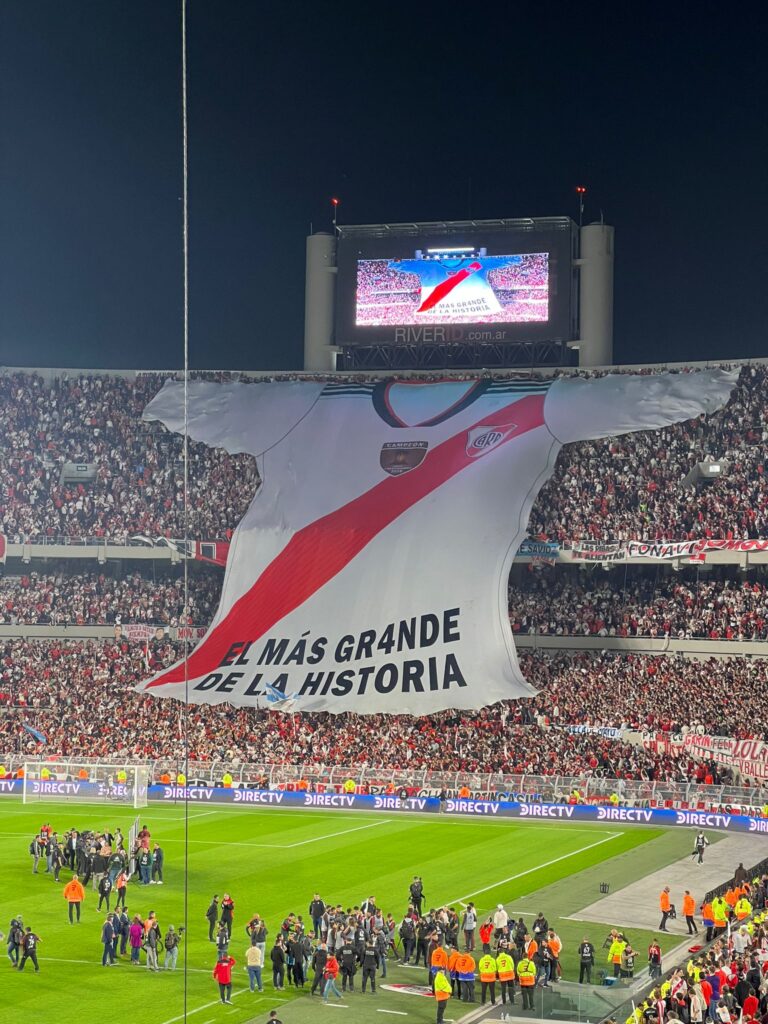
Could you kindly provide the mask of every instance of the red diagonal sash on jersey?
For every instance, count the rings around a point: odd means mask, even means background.
[[[482,269],[482,264],[475,261],[466,268],[460,270],[434,287],[430,294],[422,303],[416,312],[421,313],[431,310],[451,292],[463,281],[474,273]]]
[[[467,434],[477,428],[498,426],[513,415],[515,425],[497,447],[543,424],[544,395],[529,395],[493,412],[439,444],[416,470],[397,476],[389,476],[363,494],[298,531],[261,574],[248,591],[235,602],[229,612],[188,659],[188,679],[195,679],[208,674],[220,666],[233,641],[256,641],[278,622],[305,602],[347,566],[381,531],[414,505],[478,459],[467,454]],[[182,661],[147,685],[146,689],[184,681],[185,676]]]

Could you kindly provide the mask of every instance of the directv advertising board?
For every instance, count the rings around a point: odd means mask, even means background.
[[[457,344],[469,342],[505,343],[519,341],[571,340],[572,334],[572,234],[569,220],[557,220],[569,227],[544,230],[501,230],[495,222],[470,224],[463,231],[453,224],[445,233],[418,232],[418,225],[408,234],[391,233],[366,235],[364,229],[341,229],[338,247],[338,274],[336,344],[342,346]]]

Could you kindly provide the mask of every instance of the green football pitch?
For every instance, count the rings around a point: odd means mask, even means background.
[[[175,1024],[187,1018],[195,1023],[265,1021],[273,1008],[286,1024],[301,1024],[325,1016],[381,1024],[388,1014],[408,1017],[404,1024],[434,1020],[434,1001],[378,985],[375,997],[357,990],[342,1001],[347,1013],[291,988],[275,994],[266,968],[264,994],[250,994],[243,965],[246,946],[245,923],[256,911],[266,919],[273,939],[284,916],[291,911],[305,916],[315,890],[328,902],[354,906],[370,895],[399,921],[405,909],[408,886],[415,872],[423,876],[427,908],[472,899],[483,917],[501,901],[529,922],[542,909],[563,940],[563,977],[574,978],[577,945],[587,933],[600,951],[608,926],[571,921],[566,917],[597,899],[599,882],[607,879],[615,889],[681,857],[691,845],[685,830],[627,829],[537,823],[260,808],[189,808],[187,845],[183,807],[151,807],[139,813],[165,851],[165,885],[147,887],[131,882],[127,902],[130,914],[156,912],[162,929],[184,925],[184,877],[188,871],[188,928],[176,973],[153,973],[121,961],[117,968],[101,968],[100,930],[104,915],[96,912],[97,895],[88,889],[80,925],[69,925],[62,890],[71,873],[63,870],[58,886],[49,874],[32,875],[28,843],[44,821],[61,832],[72,827],[127,830],[137,812],[111,805],[3,803],[0,813],[0,928],[7,933],[10,920],[17,913],[41,937],[39,974],[29,961],[23,974],[12,969],[5,957],[5,980],[0,986],[0,1024],[11,1024],[45,1015],[62,1022],[103,1019],[113,1024]],[[230,892],[236,904],[231,954],[239,961],[233,972],[233,1006],[221,1005],[212,975],[215,947],[208,942],[205,911],[214,893]],[[396,966],[391,960],[385,985],[424,985],[426,971]],[[651,937],[626,922],[614,922],[628,928],[633,943],[641,950]],[[452,1000],[446,1018],[457,1021],[468,1007]]]

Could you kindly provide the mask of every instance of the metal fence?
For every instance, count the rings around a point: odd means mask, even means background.
[[[704,786],[689,782],[677,783],[627,780],[584,776],[545,776],[402,770],[355,766],[336,767],[314,764],[243,763],[221,760],[209,761],[189,761],[187,774],[188,783],[217,786],[225,774],[231,775],[234,787],[257,787],[273,789],[307,788],[319,792],[337,791],[351,778],[359,789],[377,793],[393,787],[396,792],[404,790],[410,795],[438,795],[442,790],[454,797],[465,787],[474,799],[498,800],[504,799],[546,803],[564,803],[572,799],[591,804],[617,803],[622,806],[651,808],[662,807],[748,813],[761,809],[768,801],[768,786]],[[10,775],[27,762],[44,761],[50,766],[55,759],[64,774],[88,764],[104,764],[103,759],[31,757],[7,753],[0,761]],[[183,760],[172,758],[141,761],[132,757],[124,762],[115,759],[115,768],[131,765],[146,765],[155,781],[167,774],[172,780],[184,770]]]

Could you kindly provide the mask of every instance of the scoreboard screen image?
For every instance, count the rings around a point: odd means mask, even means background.
[[[576,313],[573,223],[567,218],[552,218],[527,230],[519,222],[444,222],[437,231],[436,225],[352,226],[338,229],[335,340],[338,346],[389,346],[429,344],[512,343],[519,341],[568,341],[573,339]]]
[[[416,250],[411,258],[357,260],[357,284],[355,298],[355,326],[381,327],[386,325],[520,323],[547,322],[549,317],[549,254],[545,252],[489,256],[485,247],[473,250],[452,248]]]

